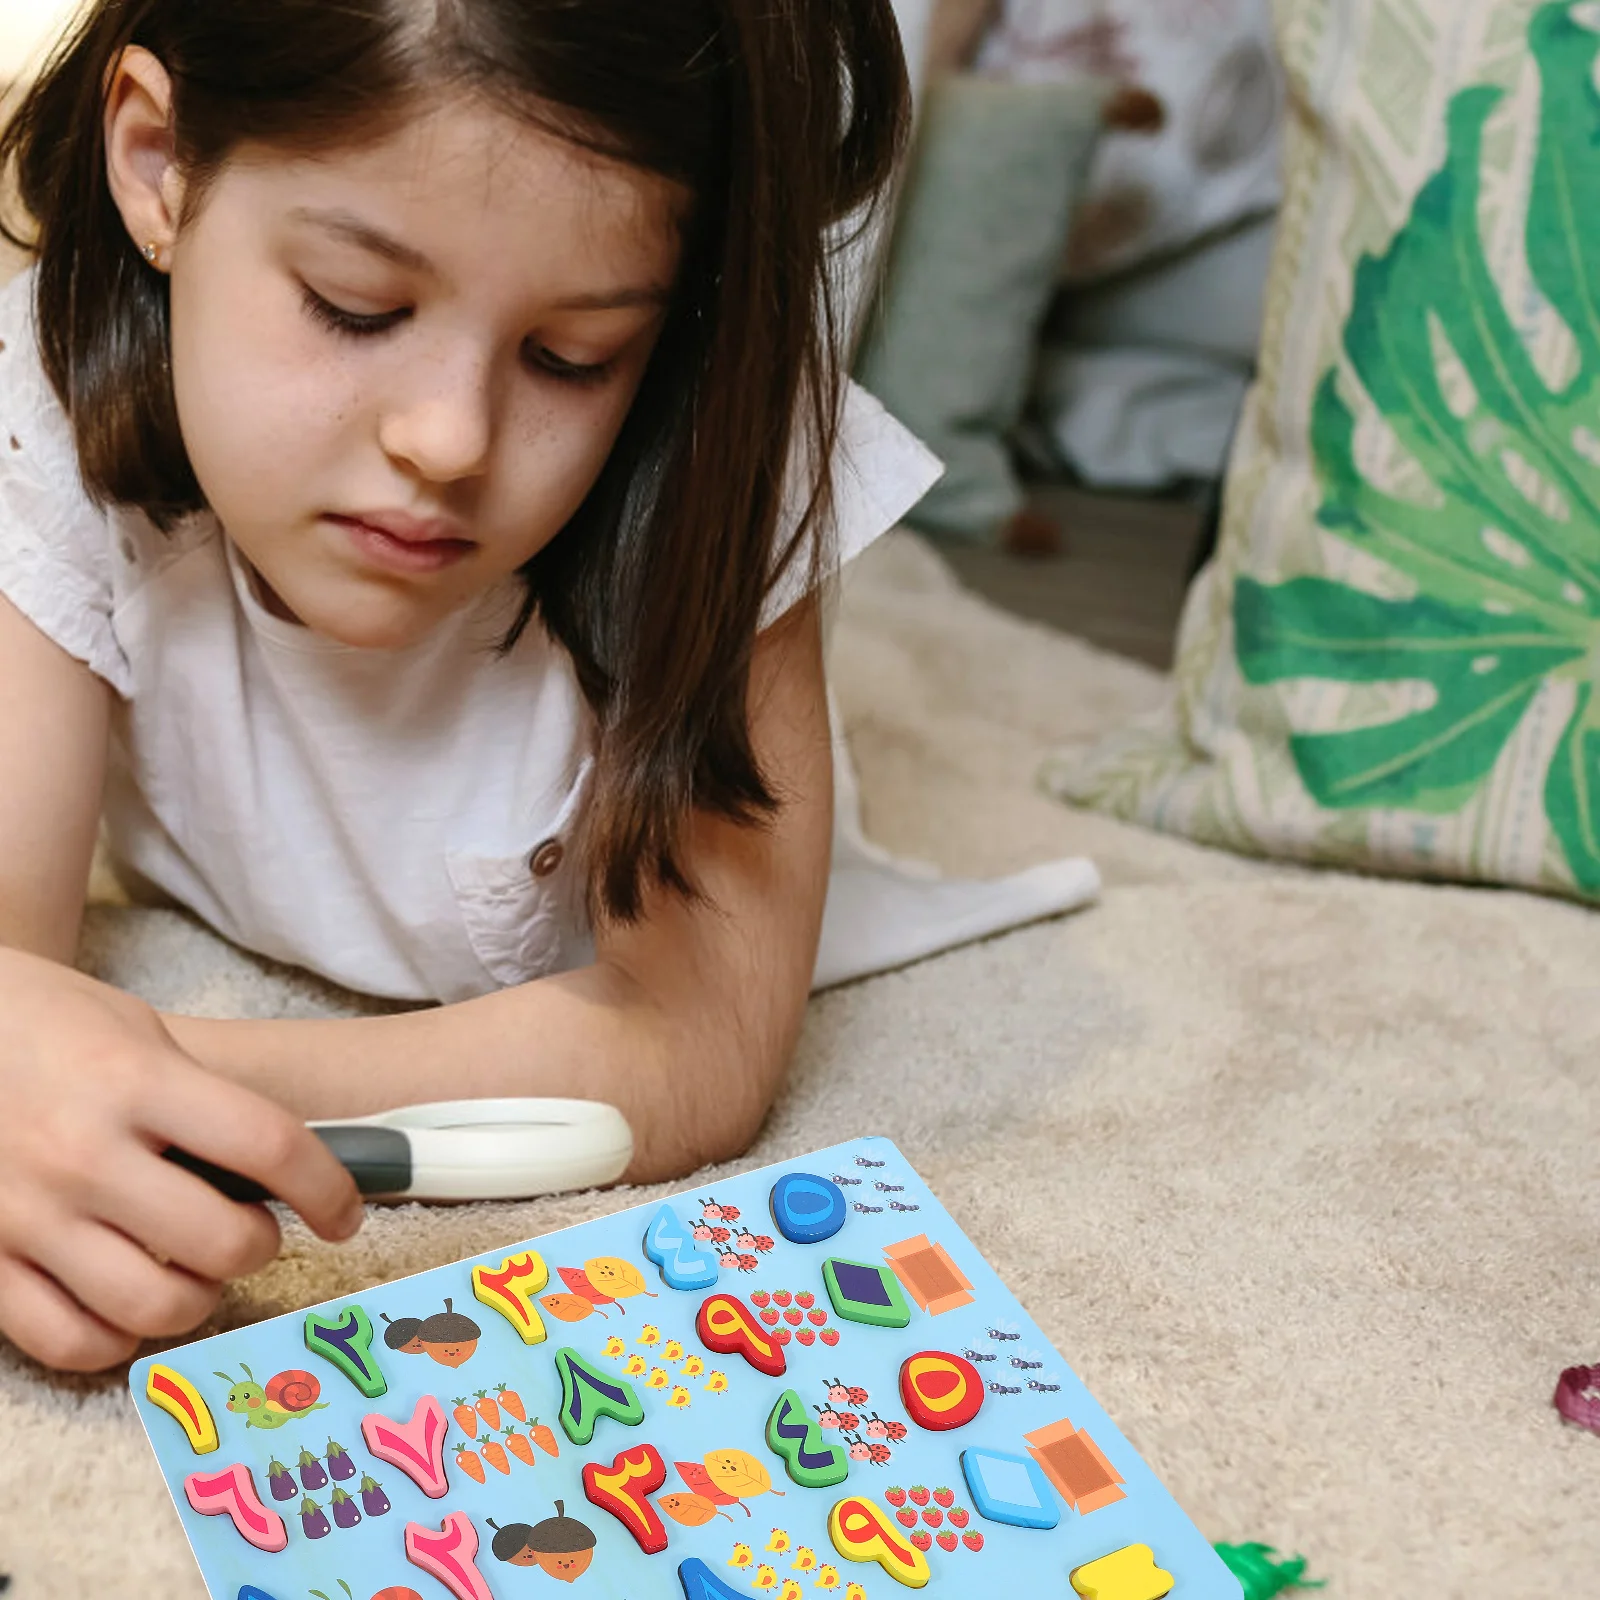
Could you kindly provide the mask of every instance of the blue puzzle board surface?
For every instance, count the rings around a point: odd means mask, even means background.
[[[1103,1600],[1241,1600],[1239,1584],[890,1140],[866,1137],[666,1201],[688,1244],[717,1270],[715,1288],[671,1289],[643,1246],[664,1205],[658,1201],[312,1308],[327,1326],[372,1324],[370,1397],[305,1338],[308,1313],[298,1312],[140,1360],[129,1384],[213,1600],[303,1600],[310,1593],[367,1600],[507,1600],[570,1592],[587,1600],[719,1600],[732,1596],[885,1600],[921,1586],[929,1595],[1074,1597],[1080,1589]],[[842,1450],[849,1475],[834,1487],[801,1487],[768,1441],[768,1417],[788,1390],[818,1427],[812,1442]],[[822,1177],[844,1198],[843,1226],[821,1242],[792,1243],[774,1221],[770,1197],[785,1173]],[[575,1444],[565,1424],[557,1354],[570,1350],[643,1420],[633,1426],[601,1414],[589,1445]],[[495,1300],[475,1294],[474,1267],[492,1274],[508,1265],[549,1279],[524,1301],[541,1320],[543,1339],[530,1344]],[[834,1273],[878,1303],[900,1298],[910,1321],[903,1329],[850,1320],[832,1303],[822,1268],[830,1259],[891,1274]],[[643,1490],[647,1553],[617,1515],[586,1492],[585,1466]],[[696,1329],[702,1305],[733,1296],[768,1351],[782,1352],[783,1376],[760,1371],[735,1347],[728,1305],[709,1306],[713,1349]],[[215,1425],[216,1447],[197,1455],[185,1427],[151,1400],[153,1386],[180,1393],[187,1382]],[[240,1513],[275,1551],[248,1542],[228,1510],[199,1515],[184,1485],[194,1476],[207,1506],[244,1478],[266,1514]],[[436,1497],[396,1461],[395,1424],[424,1459],[440,1444],[432,1396],[447,1425]],[[977,1414],[957,1428],[922,1427],[902,1391],[903,1368],[916,1364],[925,1418],[949,1421],[982,1394]],[[824,1187],[789,1185],[801,1198],[790,1231],[827,1224]],[[844,1549],[859,1558],[883,1523],[884,1560],[848,1559],[830,1533],[830,1516],[843,1504]]]

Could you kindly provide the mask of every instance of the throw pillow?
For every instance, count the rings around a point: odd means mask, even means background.
[[[1600,896],[1600,206],[1600,4],[1593,0],[1280,0],[1280,31],[1295,101],[1288,192],[1269,296],[1263,371],[1232,461],[1222,546],[1192,593],[1183,622],[1174,720],[1053,763],[1046,778],[1062,795],[1210,842],[1319,861]]]

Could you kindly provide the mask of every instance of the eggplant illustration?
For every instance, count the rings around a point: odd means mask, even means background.
[[[368,1475],[363,1475],[359,1488],[363,1508],[369,1518],[381,1517],[391,1509],[391,1503],[378,1481]]]
[[[328,1475],[319,1459],[307,1449],[303,1449],[297,1461],[301,1482],[306,1491],[315,1491],[325,1486],[328,1481]]]
[[[294,1498],[298,1492],[293,1475],[290,1470],[274,1457],[268,1468],[270,1490],[274,1500],[283,1501]]]
[[[355,1476],[357,1469],[355,1464],[343,1446],[330,1438],[325,1454],[328,1473],[334,1481],[345,1481]]]
[[[331,1502],[333,1522],[341,1528],[350,1528],[356,1526],[361,1520],[360,1510],[355,1501],[344,1489],[335,1487],[332,1492]]]
[[[331,1526],[325,1513],[314,1499],[307,1495],[302,1501],[300,1512],[303,1527],[306,1537],[313,1540],[325,1537],[331,1530]]]

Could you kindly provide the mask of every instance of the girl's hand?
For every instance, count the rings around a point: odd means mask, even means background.
[[[200,1324],[217,1305],[223,1281],[257,1271],[278,1254],[279,1226],[265,1206],[236,1204],[160,1154],[171,1145],[257,1180],[290,1205],[325,1239],[347,1239],[362,1223],[362,1202],[349,1175],[305,1125],[282,1107],[208,1072],[179,1050],[153,1010],[135,998],[38,957],[0,948],[0,1333],[47,1366],[94,1371],[130,1358],[142,1339],[178,1336]]]

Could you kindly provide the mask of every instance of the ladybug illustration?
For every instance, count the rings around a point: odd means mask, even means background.
[[[240,1364],[246,1381],[238,1381],[225,1372],[218,1371],[214,1374],[231,1385],[225,1408],[244,1417],[246,1427],[272,1430],[320,1409],[327,1409],[327,1403],[319,1403],[320,1383],[314,1375],[299,1369],[292,1369],[276,1374],[264,1387],[256,1383],[250,1367]]]

